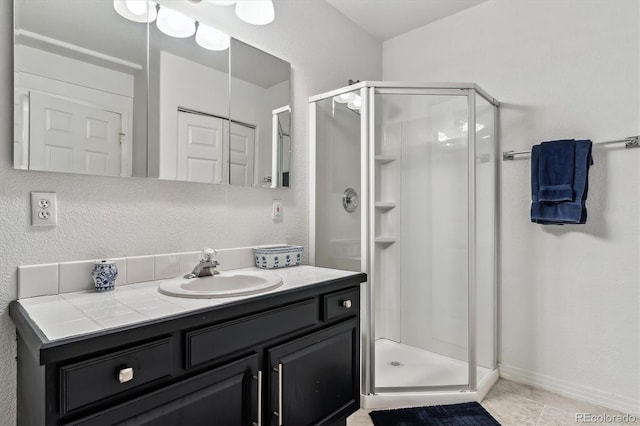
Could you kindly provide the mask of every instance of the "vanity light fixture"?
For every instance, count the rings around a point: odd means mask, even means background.
[[[350,103],[354,101],[356,96],[353,92],[347,92],[349,93],[344,93],[333,98],[335,102],[340,103]]]
[[[198,28],[196,33],[196,21],[176,11],[165,6],[159,6],[155,1],[147,0],[114,0],[114,8],[120,15],[129,20],[141,23],[150,23],[157,19],[156,24],[157,28],[162,32],[167,35],[178,38],[184,38],[191,37],[195,32],[196,36],[195,39],[199,46],[209,50],[218,51],[222,51],[228,49],[230,45],[230,36],[210,26],[198,22]]]
[[[135,22],[144,23],[149,23],[154,21],[157,17],[156,2],[149,0],[114,0],[113,4],[114,8],[118,14],[127,19]]]
[[[196,31],[195,21],[180,13],[166,7],[160,7],[157,18],[156,24],[159,30],[167,35],[178,38],[186,38],[192,36]]]
[[[354,95],[354,99],[347,104],[347,108],[351,109],[352,110],[356,110],[356,111],[360,110],[362,102],[361,101],[361,97],[357,95]]]
[[[202,47],[209,50],[220,51],[228,49],[230,45],[230,36],[212,27],[199,23],[199,24],[195,39],[198,44]]]
[[[250,1],[238,1],[235,10],[237,16],[244,22],[255,25],[265,25],[271,23],[275,18],[274,6],[272,0],[252,0]]]

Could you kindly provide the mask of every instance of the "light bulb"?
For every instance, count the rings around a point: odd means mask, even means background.
[[[271,0],[253,0],[249,1],[241,1],[237,2],[235,12],[238,17],[245,22],[255,25],[265,25],[271,23],[275,18],[274,6]]]
[[[228,49],[230,45],[230,36],[212,27],[206,25],[200,24],[197,31],[195,39],[198,44],[202,47],[209,50],[220,51]]]
[[[357,95],[354,95],[354,99],[348,103],[347,107],[350,109],[355,110],[359,110],[361,107],[361,97]]]
[[[158,15],[156,24],[159,30],[167,35],[178,38],[184,38],[192,36],[196,32],[195,21],[180,13],[165,7],[161,7]]]
[[[355,94],[351,92],[347,92],[349,93],[344,93],[335,97],[334,98],[335,101],[339,103],[348,103],[352,102],[355,98]]]
[[[116,12],[126,19],[136,22],[145,23],[153,22],[157,18],[156,2],[149,0],[114,0],[113,5]]]
[[[125,2],[127,7],[132,14],[137,15],[141,15],[146,14],[147,10],[147,6],[144,1],[136,0],[126,0]]]
[[[236,0],[208,0],[209,3],[219,6],[228,6],[232,5],[236,3]]]

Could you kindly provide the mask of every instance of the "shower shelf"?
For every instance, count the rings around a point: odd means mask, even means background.
[[[376,155],[375,157],[375,161],[378,163],[382,164],[386,164],[394,161],[397,160],[397,156],[391,155]]]
[[[386,245],[390,245],[396,243],[398,240],[398,238],[394,237],[376,237],[375,240],[376,244]]]
[[[382,211],[387,211],[392,209],[396,207],[396,203],[394,202],[375,202],[375,208]]]

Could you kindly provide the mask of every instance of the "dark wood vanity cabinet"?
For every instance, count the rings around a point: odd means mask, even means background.
[[[291,341],[268,350],[270,373],[269,402],[270,420],[268,424],[275,425],[288,425],[331,424],[341,417],[346,409],[359,405],[358,358],[357,344],[359,344],[357,319],[344,322],[325,330]]]
[[[360,283],[366,280],[364,273],[292,290],[288,290],[136,325],[49,342],[18,303],[12,302],[10,313],[17,327],[18,349],[18,425],[25,425],[248,425],[281,425],[344,424],[347,416],[359,408],[359,321]]]

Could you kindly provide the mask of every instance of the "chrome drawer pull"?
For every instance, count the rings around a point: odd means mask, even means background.
[[[133,368],[129,367],[128,368],[124,368],[119,371],[118,378],[120,383],[125,383],[131,381],[134,377],[134,372]]]
[[[348,309],[352,307],[352,301],[348,299],[342,301],[341,304],[343,307]]]

